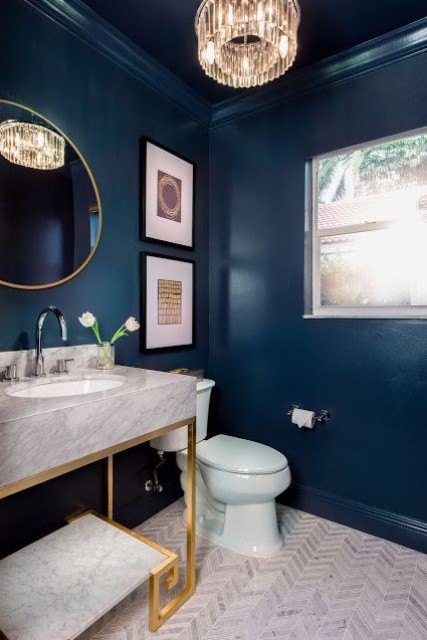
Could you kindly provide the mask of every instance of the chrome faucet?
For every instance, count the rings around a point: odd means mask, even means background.
[[[58,308],[54,306],[48,306],[41,311],[36,322],[35,345],[35,364],[34,377],[45,376],[44,365],[44,360],[41,341],[42,337],[42,330],[45,319],[48,312],[52,312],[57,319],[60,330],[62,340],[67,341],[67,328],[64,316]]]

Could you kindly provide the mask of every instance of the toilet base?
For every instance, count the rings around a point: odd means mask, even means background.
[[[275,500],[259,504],[243,505],[226,505],[224,518],[214,517],[210,514],[205,516],[201,513],[196,513],[196,530],[197,534],[238,553],[254,557],[267,558],[275,555],[281,551],[284,541],[278,527]]]

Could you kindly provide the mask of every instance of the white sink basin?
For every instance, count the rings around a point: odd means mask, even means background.
[[[125,381],[117,377],[115,378],[83,378],[70,380],[62,379],[43,381],[42,383],[36,382],[30,382],[24,385],[20,384],[15,387],[11,387],[6,390],[7,395],[19,398],[54,398],[90,394],[114,389],[123,385]]]

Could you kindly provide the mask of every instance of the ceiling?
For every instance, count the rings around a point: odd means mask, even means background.
[[[211,103],[216,103],[233,96],[244,90],[236,90],[222,86],[205,76],[197,61],[197,45],[194,27],[194,19],[200,0],[116,0],[84,0],[84,3],[184,81]],[[300,0],[301,14],[301,23],[299,31],[299,52],[293,67],[288,73],[333,55],[427,16],[427,0]]]

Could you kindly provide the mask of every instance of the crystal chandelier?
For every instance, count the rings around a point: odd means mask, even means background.
[[[284,74],[294,62],[297,48],[297,33],[300,17],[300,10],[297,0],[202,0],[196,15],[195,26],[198,39],[198,54],[200,63],[207,75],[222,84],[237,88],[245,88],[261,85]]]
[[[15,164],[30,168],[44,170],[52,170],[63,166],[65,159],[65,139],[54,131],[38,124],[13,120],[8,120],[0,123],[0,153],[9,161]]]

